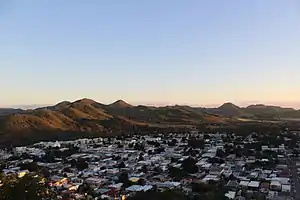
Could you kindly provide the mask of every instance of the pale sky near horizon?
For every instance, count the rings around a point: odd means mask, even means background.
[[[111,1],[89,0],[0,0],[0,106],[40,104],[52,104],[64,100],[74,100],[86,97],[105,103],[109,103],[119,99],[134,103],[210,105],[231,102],[239,104],[252,103],[261,103],[300,107],[300,0],[253,0],[249,1],[233,0],[185,0],[119,0]]]

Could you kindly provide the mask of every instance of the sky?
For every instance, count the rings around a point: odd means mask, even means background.
[[[253,0],[249,1],[233,0],[184,0],[120,0],[108,1],[90,0],[86,1],[78,0],[0,0],[0,106],[52,104],[65,100],[72,101],[83,98],[90,98],[103,103],[110,103],[120,98],[132,104],[169,104],[214,105],[230,101],[239,105],[255,103],[275,104],[300,108],[300,2],[296,0]]]

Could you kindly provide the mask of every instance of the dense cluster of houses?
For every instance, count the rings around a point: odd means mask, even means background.
[[[229,199],[293,199],[294,191],[293,181],[291,177],[290,167],[287,158],[291,152],[284,144],[278,146],[262,145],[256,149],[248,146],[260,141],[251,135],[244,137],[233,134],[204,134],[193,132],[194,133],[160,135],[83,139],[71,141],[42,142],[24,147],[17,147],[10,151],[0,151],[1,158],[7,162],[3,171],[4,175],[16,174],[21,178],[34,169],[23,169],[34,162],[38,169],[46,169],[50,173],[47,177],[50,187],[58,191],[62,196],[66,195],[73,199],[85,199],[89,194],[91,198],[124,199],[138,192],[154,190],[159,191],[174,189],[189,193],[195,192],[193,185],[214,184],[219,183],[225,191],[223,195]],[[179,176],[170,174],[170,168],[184,171],[186,167],[190,167],[194,171],[188,171],[187,175]],[[183,166],[187,159],[193,160],[189,166]],[[268,156],[262,156],[263,152],[268,152]],[[251,151],[247,154],[240,153]]]

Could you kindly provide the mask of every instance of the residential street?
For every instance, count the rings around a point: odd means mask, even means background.
[[[288,160],[288,164],[289,164],[292,177],[291,176],[292,186],[292,192],[295,199],[296,200],[300,200],[300,184],[297,172],[297,168],[295,160],[294,160],[289,157]]]

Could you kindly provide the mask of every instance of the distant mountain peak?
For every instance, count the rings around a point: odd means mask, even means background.
[[[277,115],[282,116],[282,114],[286,114],[288,112],[295,112],[296,110],[292,108],[286,108],[278,106],[271,105],[257,104],[253,104],[255,105],[250,105],[244,109],[246,110],[246,111],[253,114],[260,114],[260,115],[264,114],[264,115],[268,114],[269,116],[273,116]]]
[[[60,102],[52,106],[49,106],[39,107],[33,110],[39,111],[40,110],[44,110],[46,109],[54,111],[54,110],[58,110],[65,107],[69,106],[71,103],[72,102],[67,101],[64,101]]]
[[[53,106],[58,107],[65,106],[71,104],[71,102],[67,101],[64,101],[60,102]]]
[[[218,108],[240,108],[238,106],[230,102],[225,103],[223,104]]]
[[[256,108],[269,107],[267,105],[261,104],[253,104],[246,107],[247,108]]]
[[[83,99],[78,100],[73,103],[77,103],[88,104],[92,104],[97,103],[97,102],[91,99],[87,98],[83,98]]]
[[[225,103],[219,107],[215,109],[216,114],[218,114],[226,116],[240,116],[244,115],[244,113],[241,108],[232,103],[228,102],[229,103]]]
[[[108,106],[112,107],[125,108],[134,107],[130,104],[129,104],[123,100],[119,99],[121,100],[118,100]]]

